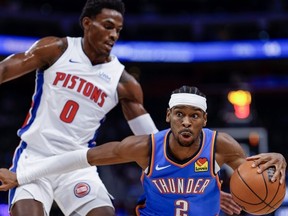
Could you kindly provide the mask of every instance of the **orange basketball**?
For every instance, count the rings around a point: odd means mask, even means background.
[[[271,167],[263,172],[262,174],[257,173],[257,168],[251,168],[253,161],[246,161],[237,168],[233,173],[230,180],[230,191],[233,199],[237,204],[243,208],[243,210],[250,214],[257,215],[263,215],[268,214],[276,210],[282,203],[284,199],[286,191],[286,187],[285,183],[281,184],[279,179],[272,183],[270,179],[271,179],[275,171],[275,167]]]

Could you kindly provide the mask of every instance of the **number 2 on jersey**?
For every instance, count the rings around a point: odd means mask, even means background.
[[[175,210],[175,216],[188,216],[188,212],[189,204],[187,201],[183,200],[176,200],[175,205],[176,209]]]

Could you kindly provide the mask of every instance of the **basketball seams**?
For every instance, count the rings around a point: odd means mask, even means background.
[[[276,182],[272,183],[270,179],[268,174],[272,175],[266,170],[260,174],[257,173],[257,168],[252,168],[251,163],[252,165],[253,161],[246,161],[235,170],[231,177],[230,182],[230,190],[232,197],[237,204],[242,207],[245,212],[257,215],[265,215],[270,213],[276,210],[282,203],[284,199],[286,191],[286,184],[282,185],[281,186],[279,178]]]
[[[240,173],[240,170],[238,169],[237,168],[235,172],[237,175],[237,176],[244,185],[246,185],[246,187],[261,201],[257,203],[252,203],[244,200],[231,191],[232,197],[233,195],[235,199],[236,198],[242,202],[243,203],[245,203],[249,205],[253,205],[254,206],[259,205],[264,203],[262,199],[256,194],[246,182],[245,180]],[[243,205],[239,204],[239,201],[238,202],[236,201],[244,210],[248,210]],[[256,210],[259,211],[259,210],[260,209]],[[234,176],[235,177],[235,173]]]
[[[265,177],[264,177],[262,172],[261,174],[265,187],[266,191],[265,192],[265,198],[263,199],[250,187],[246,181],[242,176],[239,170],[237,168],[237,173],[239,177],[240,177],[242,181],[253,194],[261,201],[263,202],[257,203],[252,203],[255,204],[260,204],[264,202],[268,195],[268,188],[267,184],[265,180]],[[246,203],[249,204],[251,203]]]
[[[277,190],[270,202],[269,201],[268,206],[271,208],[267,211],[270,212],[271,212],[271,210],[275,211],[281,204],[285,197],[285,192],[284,195],[277,200],[276,199],[276,203],[271,206],[270,204],[274,201],[275,201],[275,197],[276,198],[280,188],[282,185],[278,184]]]

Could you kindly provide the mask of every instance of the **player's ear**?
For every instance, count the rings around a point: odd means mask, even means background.
[[[166,122],[169,123],[170,121],[171,109],[169,108],[167,108],[166,115]]]
[[[208,113],[206,112],[205,112],[203,117],[204,119],[203,123],[203,127],[205,127],[207,124],[207,117]]]
[[[84,30],[88,28],[89,28],[90,25],[92,21],[89,17],[84,17],[82,20],[82,25]]]

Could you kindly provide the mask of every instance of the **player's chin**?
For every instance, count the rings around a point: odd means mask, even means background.
[[[108,56],[111,52],[113,47],[109,45],[105,45],[104,50],[104,51]]]
[[[180,146],[184,147],[188,147],[192,146],[193,142],[192,139],[180,139],[179,142]]]

